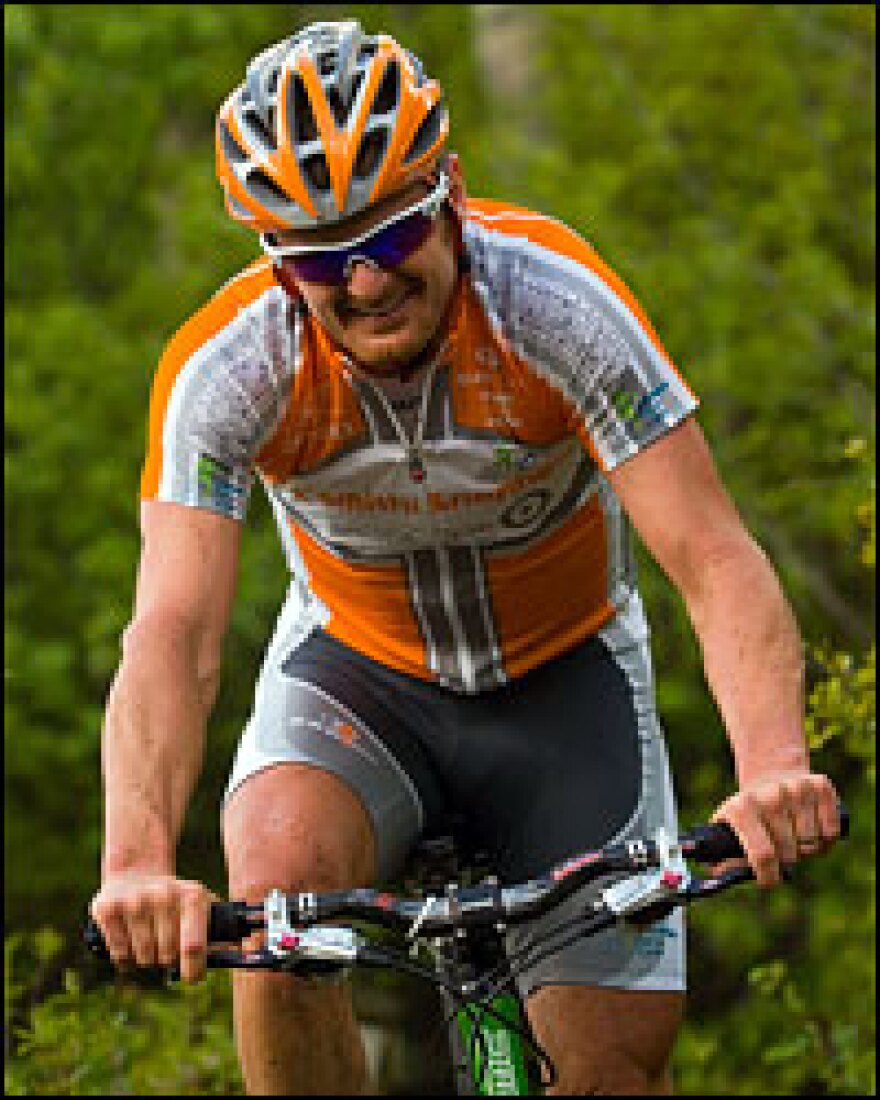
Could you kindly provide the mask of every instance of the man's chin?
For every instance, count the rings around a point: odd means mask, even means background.
[[[386,336],[377,335],[369,338],[352,342],[348,349],[360,365],[377,373],[392,373],[405,366],[422,353],[429,342],[429,338],[402,338],[397,334]]]

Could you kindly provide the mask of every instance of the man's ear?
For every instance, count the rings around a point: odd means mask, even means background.
[[[449,200],[459,219],[463,219],[465,215],[466,190],[459,157],[457,153],[449,152],[446,159],[446,170],[450,180],[450,191]]]

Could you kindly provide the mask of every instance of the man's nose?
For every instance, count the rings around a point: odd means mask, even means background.
[[[384,269],[368,257],[356,255],[349,260],[346,268],[347,284],[349,295],[353,298],[368,301],[381,298],[394,284],[394,277],[392,273]]]

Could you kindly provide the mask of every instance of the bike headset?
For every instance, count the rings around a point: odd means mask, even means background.
[[[357,20],[313,23],[293,36],[267,48],[248,64],[245,81],[231,92],[218,113],[215,145],[217,174],[225,194],[226,209],[233,218],[260,233],[265,247],[278,230],[326,227],[352,217],[417,180],[437,180],[447,161],[448,114],[439,83],[426,77],[421,61],[388,35],[366,36]],[[460,219],[451,202],[443,202],[454,222],[459,273],[470,269]],[[293,277],[275,261],[272,274],[300,308],[305,308]]]

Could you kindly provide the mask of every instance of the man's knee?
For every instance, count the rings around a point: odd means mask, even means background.
[[[562,1054],[556,1064],[558,1078],[553,1088],[547,1091],[552,1095],[613,1095],[646,1096],[670,1094],[671,1081],[667,1063],[659,1067],[647,1064],[638,1052],[618,1050],[607,1048],[603,1050],[571,1051]]]
[[[368,884],[375,875],[375,844],[371,821],[359,796],[338,777],[310,766],[287,764],[264,770],[250,777],[231,797],[224,812],[223,833],[231,897],[253,903],[261,901],[271,889],[298,890],[332,890]]]
[[[679,993],[630,991],[577,986],[552,986],[538,990],[529,1001],[529,1013],[536,1036],[551,1056],[558,1071],[558,1080],[551,1092],[561,1095],[657,1095],[670,1093],[669,1061],[683,1013],[684,995]]]

